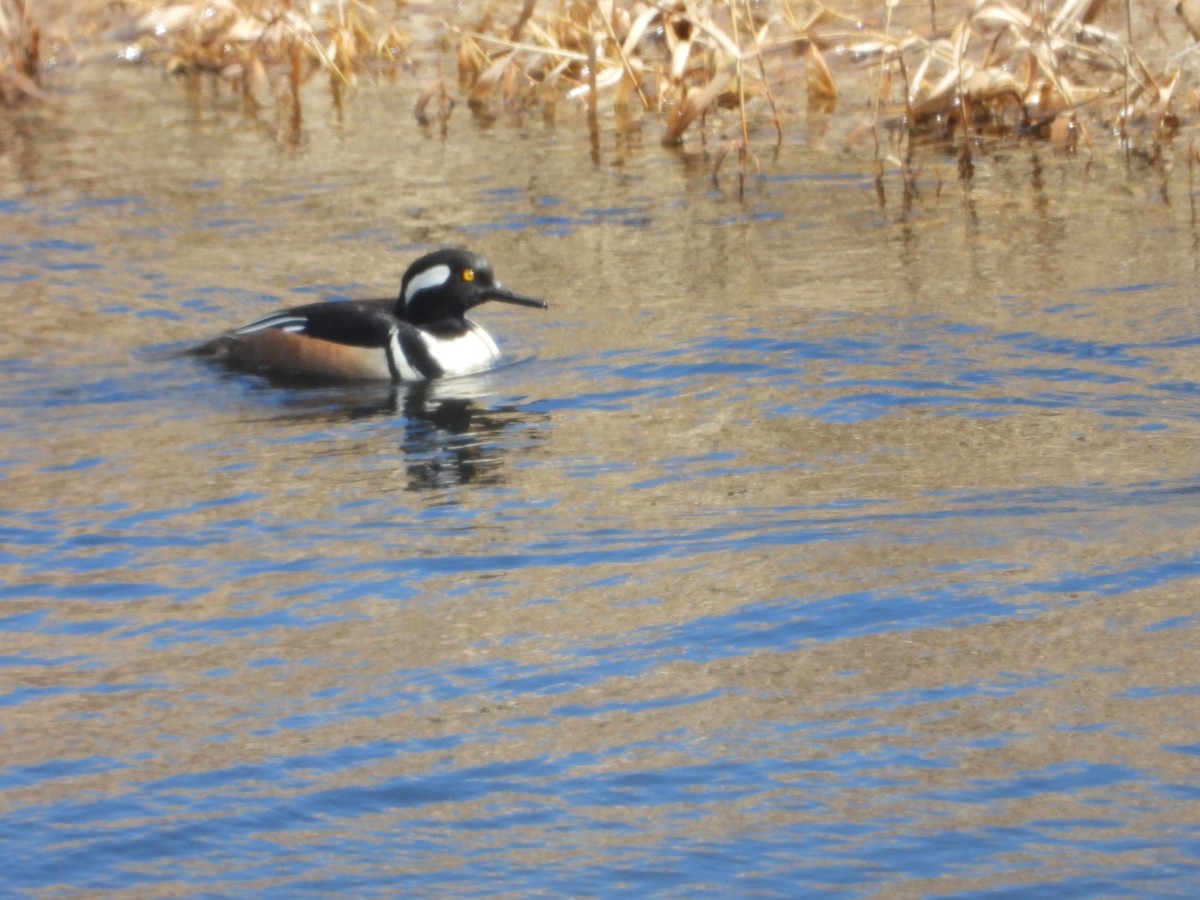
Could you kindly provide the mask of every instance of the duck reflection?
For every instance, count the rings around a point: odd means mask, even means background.
[[[534,420],[544,420],[544,414],[533,414],[512,404],[486,405],[476,396],[471,396],[457,380],[419,383],[402,392],[401,406],[405,424],[402,445],[410,490],[430,490],[471,483],[492,486],[504,481],[506,451],[525,442],[514,440],[515,435],[502,436],[503,432],[525,430],[532,437],[539,431],[526,427]]]
[[[504,482],[505,460],[512,450],[538,440],[539,431],[529,426],[547,419],[547,414],[533,411],[514,402],[495,402],[495,385],[482,375],[404,384],[327,386],[322,388],[271,379],[272,388],[293,388],[283,393],[286,411],[274,418],[304,424],[347,422],[378,418],[398,418],[403,429],[401,445],[409,491],[437,490],[468,484],[491,486]]]

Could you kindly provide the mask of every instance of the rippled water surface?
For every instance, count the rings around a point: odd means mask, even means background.
[[[407,85],[362,86],[339,114],[315,90],[297,143],[271,115],[248,121],[235,96],[103,66],[64,75],[45,106],[0,121],[0,756],[0,885],[4,893],[295,896],[508,895],[1193,896],[1200,888],[1200,495],[1199,230],[1192,221],[1185,167],[1156,172],[1102,150],[1090,166],[1030,147],[980,159],[972,187],[955,182],[953,159],[929,161],[909,203],[892,174],[881,206],[868,150],[846,150],[799,117],[741,201],[730,178],[712,187],[712,156],[659,149],[655,126],[590,142],[580,115],[477,123],[457,110],[446,139],[412,125]],[[427,246],[464,243],[489,254],[506,285],[550,300],[549,312],[485,306],[477,315],[507,351],[509,364],[485,375],[414,388],[281,386],[219,372],[168,352],[285,304],[395,292],[404,266]]]

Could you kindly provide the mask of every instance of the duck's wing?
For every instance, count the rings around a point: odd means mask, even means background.
[[[274,312],[192,348],[189,354],[210,358],[237,369],[328,379],[371,379],[416,380],[423,375],[402,365],[395,351],[397,337],[413,329],[390,314],[394,300],[363,300],[309,304]]]
[[[274,312],[228,332],[227,336],[241,338],[272,330],[278,330],[319,340],[356,347],[386,347],[399,323],[390,310],[395,301],[384,299],[372,299],[308,304]]]

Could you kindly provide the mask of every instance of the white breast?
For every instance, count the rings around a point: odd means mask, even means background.
[[[474,322],[467,320],[469,330],[462,335],[451,338],[441,338],[422,332],[422,337],[432,355],[438,362],[447,376],[463,375],[479,372],[490,368],[501,356],[499,349],[488,333]]]

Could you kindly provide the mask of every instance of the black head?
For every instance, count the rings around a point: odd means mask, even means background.
[[[469,309],[490,300],[544,309],[549,308],[543,301],[521,295],[505,289],[495,280],[490,263],[482,255],[462,249],[442,249],[422,257],[409,266],[403,278],[400,295],[396,305],[396,316],[416,325],[432,325],[443,322],[461,321]]]

